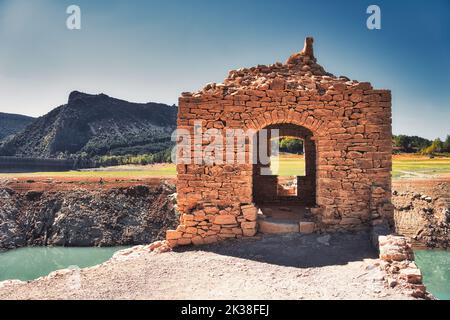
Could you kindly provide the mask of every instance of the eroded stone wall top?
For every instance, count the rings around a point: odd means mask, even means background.
[[[300,52],[291,55],[285,63],[278,62],[271,65],[259,65],[255,67],[238,69],[230,71],[228,77],[221,83],[209,83],[203,89],[193,93],[189,92],[182,93],[182,98],[199,97],[206,94],[216,97],[226,96],[232,94],[237,94],[239,90],[291,90],[304,91],[311,95],[318,94],[323,95],[337,91],[352,90],[372,90],[370,83],[351,80],[347,77],[343,76],[336,76],[328,72],[319,64],[314,56],[313,44],[314,40],[311,36],[305,39],[304,49]]]

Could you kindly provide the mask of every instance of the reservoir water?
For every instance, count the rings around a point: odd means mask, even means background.
[[[90,267],[104,262],[110,259],[115,252],[127,248],[125,247],[101,248],[73,248],[51,247],[28,247],[0,253],[0,281],[16,279],[24,281],[37,279],[42,276],[45,276],[54,271],[75,266],[81,268]]]
[[[422,250],[418,251],[415,251],[415,255],[416,263],[421,270],[423,275],[424,281],[428,291],[433,294],[437,298],[443,300],[450,300],[450,251],[430,250]]]

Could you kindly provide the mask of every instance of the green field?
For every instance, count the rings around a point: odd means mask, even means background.
[[[132,166],[114,167],[97,170],[85,170],[79,171],[57,172],[19,173],[15,174],[0,174],[0,177],[53,177],[96,178],[134,178],[157,177],[176,177],[176,167],[172,164],[163,164],[165,165],[147,166]],[[450,158],[441,158],[429,159],[424,157],[412,156],[395,156],[393,163],[393,179],[406,178],[421,178],[434,177],[446,174],[450,174]],[[305,163],[303,157],[299,156],[285,155],[280,157],[279,162],[273,159],[271,168],[274,172],[277,162],[279,165],[279,176],[300,176],[304,175],[305,169]]]
[[[278,176],[286,177],[289,176],[305,176],[305,162],[303,156],[285,155],[281,155],[278,159],[273,157],[271,161],[271,166],[272,172],[276,172],[276,169],[278,169]]]
[[[423,178],[432,177],[450,174],[450,158],[441,158],[429,159],[422,157],[406,157],[401,156],[397,157],[394,157],[393,164],[393,179],[402,178]]]
[[[398,157],[394,157],[393,164],[393,170],[392,174],[394,179],[407,178],[426,178],[440,176],[446,174],[450,174],[450,157],[430,159],[425,157],[405,156],[400,156]],[[279,166],[279,176],[299,176],[304,175],[305,165],[303,157],[286,156],[280,157]]]
[[[394,157],[393,164],[393,170],[392,174],[394,179],[405,178],[426,178],[440,176],[447,174],[450,174],[450,157],[430,159],[425,157],[403,156]],[[305,165],[303,157],[286,156],[280,157],[279,164],[279,176],[299,176],[304,175]]]

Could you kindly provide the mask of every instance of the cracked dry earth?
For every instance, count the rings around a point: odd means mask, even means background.
[[[376,253],[371,246],[368,233],[363,232],[354,234],[334,234],[330,236],[292,234],[276,236],[265,236],[259,239],[231,241],[218,245],[212,245],[199,248],[186,248],[173,252],[160,254],[148,253],[123,261],[114,259],[102,265],[81,271],[81,288],[71,286],[73,275],[64,274],[24,284],[7,286],[0,290],[0,299],[244,299],[413,299],[407,295],[395,289],[388,289],[383,282],[384,273],[377,267]]]

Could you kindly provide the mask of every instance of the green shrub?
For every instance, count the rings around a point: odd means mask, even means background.
[[[285,137],[280,139],[280,151],[282,152],[299,154],[303,154],[304,151],[303,142],[301,139],[295,138]]]

